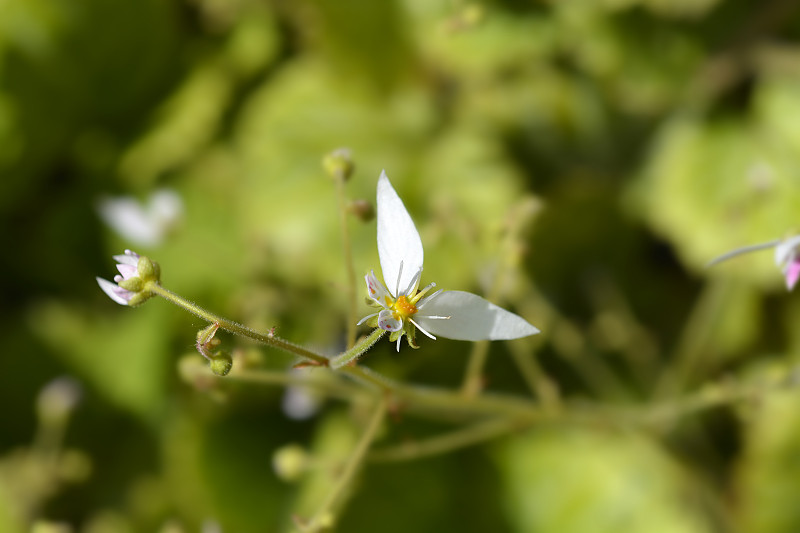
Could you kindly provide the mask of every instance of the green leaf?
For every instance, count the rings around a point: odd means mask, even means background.
[[[692,495],[689,476],[656,445],[640,435],[557,427],[529,433],[500,446],[498,458],[505,481],[508,516],[518,531],[541,531],[565,533],[618,533],[623,531],[655,533],[699,533],[712,531],[702,514],[686,504]]]

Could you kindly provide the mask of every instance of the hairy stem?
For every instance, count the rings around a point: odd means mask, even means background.
[[[210,312],[161,286],[155,282],[148,282],[145,289],[159,296],[209,322],[218,324],[220,328],[235,334],[247,337],[272,347],[292,354],[321,365],[327,366],[329,360],[325,356],[288,341],[276,336],[271,332],[265,334],[254,330],[243,325],[226,319]]]
[[[422,440],[405,442],[399,445],[375,450],[368,455],[368,460],[372,462],[397,462],[414,460],[447,453],[462,448],[480,443],[529,426],[536,419],[523,417],[492,419],[437,436]]]
[[[338,369],[355,361],[375,344],[386,332],[384,329],[376,328],[365,338],[357,344],[329,361],[329,365],[331,368]]]

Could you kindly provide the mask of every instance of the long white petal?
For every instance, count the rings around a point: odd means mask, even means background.
[[[384,279],[390,292],[398,286],[402,292],[410,285],[413,278],[422,267],[423,263],[423,248],[419,234],[408,212],[383,171],[378,181],[377,190],[377,239],[379,258]],[[401,262],[403,265],[401,274]]]
[[[97,277],[96,280],[101,289],[115,302],[121,305],[128,306],[129,304],[128,300],[123,297],[123,295],[129,295],[129,292],[122,289],[116,284],[102,278]]]
[[[461,291],[444,291],[428,302],[425,306],[414,318],[417,323],[432,334],[452,339],[472,341],[485,340],[503,340],[519,338],[535,334],[540,331],[518,315],[505,310],[474,294]],[[451,317],[446,320],[440,317]]]
[[[131,250],[126,249],[123,254],[115,255],[111,257],[119,263],[133,266],[137,266],[140,256],[135,252]]]
[[[129,279],[138,275],[138,270],[136,265],[132,265],[120,263],[116,265],[118,271],[122,275],[123,279]]]

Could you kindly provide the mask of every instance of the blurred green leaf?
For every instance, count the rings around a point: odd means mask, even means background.
[[[540,531],[566,533],[638,531],[652,533],[696,533],[713,531],[702,512],[689,475],[645,437],[633,434],[615,433],[565,427],[556,427],[533,432],[514,439],[498,449],[498,459],[505,482],[507,513],[518,531]]]
[[[167,325],[171,320],[168,315],[175,311],[159,302],[149,302],[148,310],[115,309],[109,300],[108,305],[114,311],[103,316],[95,315],[53,301],[42,303],[31,310],[27,318],[40,339],[79,377],[117,406],[148,420],[158,415],[165,403],[167,370],[171,365],[167,342],[170,335]]]
[[[749,423],[745,436],[745,446],[738,466],[736,489],[739,499],[737,521],[743,530],[761,533],[787,533],[795,531],[800,527],[800,512],[796,503],[796,495],[800,489],[800,414],[797,409],[800,394],[796,390],[770,394],[746,415]]]

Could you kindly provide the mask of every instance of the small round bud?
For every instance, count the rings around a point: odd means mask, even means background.
[[[149,281],[153,281],[158,282],[160,278],[160,269],[157,264],[145,256],[140,256],[137,265],[137,271],[141,279],[146,282]]]
[[[283,480],[289,482],[297,481],[306,470],[309,463],[309,456],[303,447],[298,444],[290,444],[280,448],[273,454],[273,468],[277,476]]]
[[[74,531],[67,523],[57,522],[38,520],[31,527],[31,533],[70,533]]]
[[[71,378],[66,377],[62,377],[49,382],[41,391],[38,396],[36,404],[38,415],[42,421],[64,420],[74,409],[80,400],[82,391],[78,382]]]
[[[350,202],[347,207],[347,210],[363,222],[369,222],[375,218],[375,210],[373,205],[368,200],[358,199]]]
[[[481,23],[485,17],[485,13],[483,7],[478,4],[470,4],[465,6],[461,14],[464,24],[471,27]]]
[[[152,294],[154,293],[142,291],[136,293],[132,295],[128,301],[127,306],[134,307],[140,305],[155,295]]]
[[[144,283],[140,277],[134,277],[122,280],[117,283],[119,287],[128,291],[134,292],[138,292],[142,290]]]
[[[354,164],[352,160],[351,151],[346,148],[339,148],[326,155],[323,159],[322,163],[323,167],[327,174],[336,179],[340,179],[345,181],[350,178],[354,170]]]
[[[230,371],[233,364],[232,358],[229,353],[221,352],[217,352],[210,361],[210,367],[213,373],[218,376],[226,376]]]

